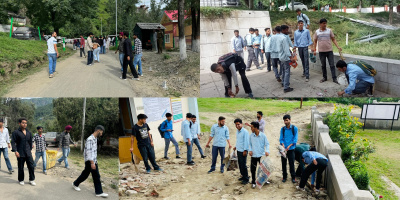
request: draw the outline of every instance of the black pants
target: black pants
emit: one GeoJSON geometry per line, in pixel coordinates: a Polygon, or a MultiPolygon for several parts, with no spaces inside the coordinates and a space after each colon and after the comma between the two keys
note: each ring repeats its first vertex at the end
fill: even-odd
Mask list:
{"type": "Polygon", "coordinates": [[[295,180],[295,169],[294,165],[295,155],[294,150],[289,150],[287,153],[287,158],[281,157],[282,166],[283,178],[283,179],[287,179],[287,161],[289,161],[290,174],[293,180],[294,178],[295,180]]]}
{"type": "Polygon", "coordinates": [[[271,58],[272,64],[273,69],[275,74],[276,79],[280,79],[280,78],[282,74],[282,69],[281,64],[279,60],[279,58],[271,58]],[[280,67],[278,72],[278,70],[278,63],[280,67]]]}
{"type": "Polygon", "coordinates": [[[84,49],[85,48],[80,48],[80,57],[82,57],[82,52],[85,57],[86,57],[86,55],[84,49]]]}
{"type": "Polygon", "coordinates": [[[317,160],[316,158],[317,164],[318,165],[315,165],[312,163],[306,167],[303,173],[302,172],[301,180],[299,186],[300,188],[304,188],[308,179],[310,175],[316,171],[317,171],[316,185],[316,189],[319,189],[321,184],[322,176],[323,171],[326,169],[328,161],[324,159],[320,158],[318,158],[317,160]]]}
{"type": "Polygon", "coordinates": [[[90,161],[86,161],[85,164],[85,168],[82,172],[80,176],[72,183],[77,187],[84,181],[87,179],[90,173],[92,174],[93,182],[94,182],[95,192],[97,194],[102,194],[103,192],[101,183],[100,178],[100,176],[97,163],[95,164],[96,168],[95,170],[91,168],[91,163],[90,161]]]}
{"type": "MultiPolygon", "coordinates": [[[[238,70],[239,74],[240,74],[245,93],[248,94],[252,93],[252,90],[248,79],[245,73],[246,73],[245,69],[241,69],[243,70],[238,70]]],[[[232,85],[232,75],[229,71],[227,74],[226,72],[227,79],[228,77],[229,85],[233,86],[232,85]]],[[[225,96],[229,96],[228,92],[228,88],[230,87],[225,87],[225,96]]]]}
{"type": "Polygon", "coordinates": [[[18,162],[18,181],[20,182],[24,181],[24,163],[26,162],[27,167],[29,172],[29,181],[33,181],[35,180],[34,169],[34,162],[32,156],[28,157],[23,157],[17,158],[18,162]]]}
{"type": "Polygon", "coordinates": [[[271,71],[271,52],[265,52],[265,56],[267,61],[267,70],[270,71],[271,71]]]}
{"type": "Polygon", "coordinates": [[[146,145],[138,145],[138,148],[143,159],[143,160],[146,170],[150,170],[151,168],[149,164],[148,163],[149,159],[155,171],[159,169],[159,167],[156,163],[155,159],[155,155],[153,147],[149,144],[146,145]]]}
{"type": "Polygon", "coordinates": [[[238,162],[240,173],[242,176],[243,181],[244,181],[248,182],[249,180],[248,172],[246,164],[247,159],[247,155],[245,156],[243,156],[243,152],[237,151],[238,162]]]}
{"type": "Polygon", "coordinates": [[[299,164],[297,168],[295,173],[297,177],[301,177],[302,174],[305,168],[305,165],[303,161],[302,160],[302,156],[300,151],[295,151],[295,159],[298,163],[299,161],[299,164]]]}
{"type": "Polygon", "coordinates": [[[138,78],[138,76],[135,66],[133,66],[133,62],[134,58],[131,56],[129,61],[128,62],[127,55],[124,55],[123,67],[123,71],[122,78],[125,79],[126,79],[127,70],[128,64],[129,66],[134,77],[134,78],[138,78]]]}
{"type": "Polygon", "coordinates": [[[94,63],[93,62],[93,52],[91,49],[89,52],[88,50],[87,65],[94,63]]]}
{"type": "Polygon", "coordinates": [[[257,163],[261,163],[260,162],[261,157],[255,158],[257,157],[251,157],[251,168],[250,166],[252,177],[252,184],[255,184],[256,182],[256,175],[257,163]]]}
{"type": "Polygon", "coordinates": [[[334,56],[332,51],[328,52],[319,52],[319,55],[322,67],[323,77],[325,79],[327,79],[326,59],[328,58],[328,61],[330,68],[333,80],[336,80],[336,73],[334,63],[334,56]]]}

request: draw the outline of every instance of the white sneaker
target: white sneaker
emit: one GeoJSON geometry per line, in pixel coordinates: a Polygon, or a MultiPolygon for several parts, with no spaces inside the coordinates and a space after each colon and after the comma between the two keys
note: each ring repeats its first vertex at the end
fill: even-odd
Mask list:
{"type": "Polygon", "coordinates": [[[77,191],[81,191],[82,190],[78,187],[73,184],[75,183],[72,183],[73,188],[77,191]]]}
{"type": "Polygon", "coordinates": [[[18,183],[21,185],[24,185],[24,181],[22,181],[18,183]]]}
{"type": "Polygon", "coordinates": [[[132,78],[132,80],[136,80],[139,81],[139,78],[132,78]]]}
{"type": "Polygon", "coordinates": [[[100,197],[104,197],[104,198],[108,197],[108,194],[106,193],[101,193],[103,194],[98,194],[95,196],[100,197]]]}
{"type": "Polygon", "coordinates": [[[125,80],[127,79],[125,78],[126,79],[122,78],[122,77],[121,75],[120,79],[125,80]]]}
{"type": "Polygon", "coordinates": [[[29,181],[29,182],[32,186],[36,186],[36,183],[33,181],[29,181]]]}
{"type": "Polygon", "coordinates": [[[144,76],[142,75],[144,74],[140,75],[140,76],[144,76]]]}
{"type": "Polygon", "coordinates": [[[256,188],[256,184],[252,184],[252,188],[255,189],[256,188]]]}

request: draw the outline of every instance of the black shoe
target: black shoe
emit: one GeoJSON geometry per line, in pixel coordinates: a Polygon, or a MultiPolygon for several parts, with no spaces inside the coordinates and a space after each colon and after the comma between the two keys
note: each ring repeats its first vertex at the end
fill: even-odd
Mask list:
{"type": "Polygon", "coordinates": [[[192,160],[191,162],[187,162],[187,165],[195,165],[195,164],[192,160]]]}
{"type": "Polygon", "coordinates": [[[292,179],[292,183],[296,183],[296,179],[294,179],[296,178],[292,179]]]}
{"type": "Polygon", "coordinates": [[[177,160],[178,159],[182,158],[180,156],[176,156],[177,160]]]}
{"type": "Polygon", "coordinates": [[[251,93],[249,93],[248,96],[249,98],[253,98],[253,94],[251,93]]]}
{"type": "Polygon", "coordinates": [[[243,180],[242,182],[241,180],[241,184],[245,185],[249,183],[249,181],[247,181],[243,180]]]}
{"type": "Polygon", "coordinates": [[[239,181],[243,181],[243,178],[245,177],[242,177],[237,180],[239,181]]]}
{"type": "Polygon", "coordinates": [[[333,82],[337,84],[339,84],[336,78],[335,80],[334,78],[333,82]]]}
{"type": "Polygon", "coordinates": [[[202,155],[201,157],[202,159],[206,158],[206,156],[202,155]]]}
{"type": "Polygon", "coordinates": [[[267,70],[267,72],[271,72],[271,70],[267,70]]]}
{"type": "Polygon", "coordinates": [[[279,82],[281,82],[283,81],[279,78],[277,78],[278,83],[279,82]]]}
{"type": "Polygon", "coordinates": [[[285,183],[286,181],[286,179],[282,179],[282,182],[285,183]]]}
{"type": "Polygon", "coordinates": [[[287,88],[289,89],[284,89],[284,93],[290,92],[294,90],[293,88],[287,88]]]}
{"type": "Polygon", "coordinates": [[[221,169],[220,172],[223,173],[224,173],[224,169],[221,169]]]}
{"type": "Polygon", "coordinates": [[[169,160],[171,158],[167,157],[164,157],[164,159],[169,160]]]}
{"type": "Polygon", "coordinates": [[[250,69],[246,69],[246,71],[252,71],[250,69]]]}

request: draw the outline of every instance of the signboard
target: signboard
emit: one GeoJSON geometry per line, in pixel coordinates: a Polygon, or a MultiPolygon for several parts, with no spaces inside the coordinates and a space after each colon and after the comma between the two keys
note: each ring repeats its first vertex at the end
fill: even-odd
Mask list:
{"type": "Polygon", "coordinates": [[[141,98],[143,99],[143,103],[144,113],[148,116],[147,123],[155,121],[157,121],[165,119],[165,114],[172,111],[171,110],[170,99],[168,98],[141,98]]]}
{"type": "Polygon", "coordinates": [[[182,105],[181,98],[171,98],[171,103],[173,118],[173,122],[178,122],[183,120],[182,105]]]}
{"type": "Polygon", "coordinates": [[[364,127],[362,128],[365,128],[365,123],[367,119],[372,120],[390,120],[392,121],[392,125],[391,130],[393,130],[393,126],[394,120],[398,120],[399,116],[400,104],[364,104],[362,108],[362,110],[360,119],[364,119],[364,127]]]}

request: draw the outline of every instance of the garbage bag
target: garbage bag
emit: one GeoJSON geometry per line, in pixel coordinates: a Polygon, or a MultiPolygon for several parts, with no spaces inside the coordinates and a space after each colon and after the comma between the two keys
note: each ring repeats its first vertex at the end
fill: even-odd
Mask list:
{"type": "Polygon", "coordinates": [[[230,156],[228,163],[226,166],[227,167],[227,171],[233,171],[238,168],[238,162],[237,151],[233,151],[230,156]]]}
{"type": "Polygon", "coordinates": [[[273,171],[273,166],[272,161],[268,158],[270,157],[263,156],[260,161],[260,163],[257,169],[256,178],[256,184],[259,189],[263,188],[262,187],[267,181],[273,171]]]}

